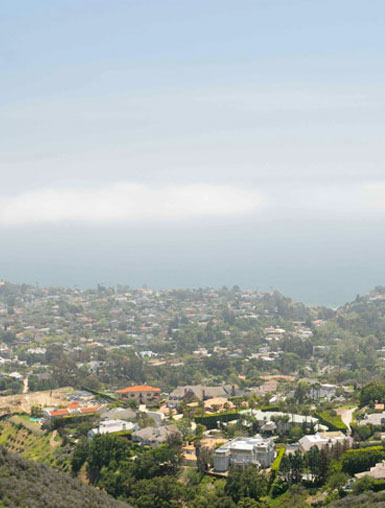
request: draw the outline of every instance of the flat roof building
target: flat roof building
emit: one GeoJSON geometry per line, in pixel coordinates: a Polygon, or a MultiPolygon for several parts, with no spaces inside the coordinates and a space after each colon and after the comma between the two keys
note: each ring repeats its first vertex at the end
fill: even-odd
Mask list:
{"type": "Polygon", "coordinates": [[[238,437],[228,442],[215,450],[214,455],[214,471],[220,472],[224,472],[228,470],[230,466],[242,466],[257,465],[263,468],[269,467],[274,460],[276,454],[273,441],[268,439],[264,439],[258,435],[252,438],[244,437],[238,437]]]}

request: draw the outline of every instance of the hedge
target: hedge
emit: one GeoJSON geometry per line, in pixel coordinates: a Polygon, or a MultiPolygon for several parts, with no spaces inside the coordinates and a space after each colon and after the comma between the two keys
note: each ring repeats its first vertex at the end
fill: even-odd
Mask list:
{"type": "Polygon", "coordinates": [[[279,469],[282,458],[284,456],[285,452],[285,447],[284,447],[277,449],[277,456],[274,461],[271,467],[271,471],[278,471],[279,469]]]}
{"type": "Polygon", "coordinates": [[[258,407],[259,410],[263,412],[279,412],[281,410],[279,406],[273,405],[267,405],[269,406],[264,406],[258,407]]]}
{"type": "Polygon", "coordinates": [[[204,416],[198,416],[194,417],[195,423],[204,425],[208,429],[212,429],[217,428],[217,422],[228,422],[237,419],[240,415],[234,410],[230,411],[216,414],[208,414],[204,416]]]}
{"type": "Polygon", "coordinates": [[[62,417],[56,418],[50,421],[43,426],[53,429],[57,429],[73,424],[79,424],[85,421],[91,420],[97,416],[99,416],[95,413],[88,413],[90,414],[85,414],[67,415],[62,417]]]}
{"type": "Polygon", "coordinates": [[[373,466],[380,461],[384,460],[385,456],[385,449],[381,446],[369,447],[371,448],[355,449],[347,450],[341,457],[341,461],[342,471],[343,471],[352,475],[360,472],[367,471],[373,466]]]}
{"type": "Polygon", "coordinates": [[[346,433],[347,429],[347,427],[343,422],[340,416],[338,415],[332,415],[330,412],[326,411],[322,411],[324,412],[319,412],[314,415],[315,417],[319,419],[320,423],[327,426],[330,430],[335,431],[340,431],[346,433]]]}
{"type": "Polygon", "coordinates": [[[99,398],[107,400],[111,402],[114,402],[118,400],[117,398],[111,395],[101,392],[85,387],[81,387],[82,390],[89,392],[99,398]]]}

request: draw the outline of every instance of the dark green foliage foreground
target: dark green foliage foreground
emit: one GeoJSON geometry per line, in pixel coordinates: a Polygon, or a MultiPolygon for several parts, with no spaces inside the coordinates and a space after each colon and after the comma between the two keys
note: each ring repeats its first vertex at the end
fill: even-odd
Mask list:
{"type": "Polygon", "coordinates": [[[108,495],[91,487],[87,486],[63,473],[57,472],[45,465],[27,460],[18,455],[8,452],[4,448],[0,448],[0,507],[19,508],[130,508],[130,505],[115,500],[108,495]]]}

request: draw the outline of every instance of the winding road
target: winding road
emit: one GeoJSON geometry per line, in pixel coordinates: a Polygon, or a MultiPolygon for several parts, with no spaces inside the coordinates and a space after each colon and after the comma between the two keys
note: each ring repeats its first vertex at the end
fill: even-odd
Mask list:
{"type": "Polygon", "coordinates": [[[351,435],[351,429],[350,425],[353,419],[353,414],[357,407],[346,409],[348,408],[340,408],[336,410],[336,413],[341,416],[341,419],[343,422],[348,428],[348,435],[351,435]]]}

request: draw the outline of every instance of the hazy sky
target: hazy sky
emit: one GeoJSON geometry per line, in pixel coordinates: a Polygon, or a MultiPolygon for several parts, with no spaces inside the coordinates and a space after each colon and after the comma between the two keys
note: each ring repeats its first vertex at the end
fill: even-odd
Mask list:
{"type": "Polygon", "coordinates": [[[83,286],[103,282],[138,285],[144,282],[157,287],[227,285],[266,289],[273,287],[310,302],[336,304],[385,281],[385,174],[384,170],[385,74],[385,5],[384,1],[326,0],[88,0],[2,0],[0,10],[0,277],[20,281],[83,286]]]}

